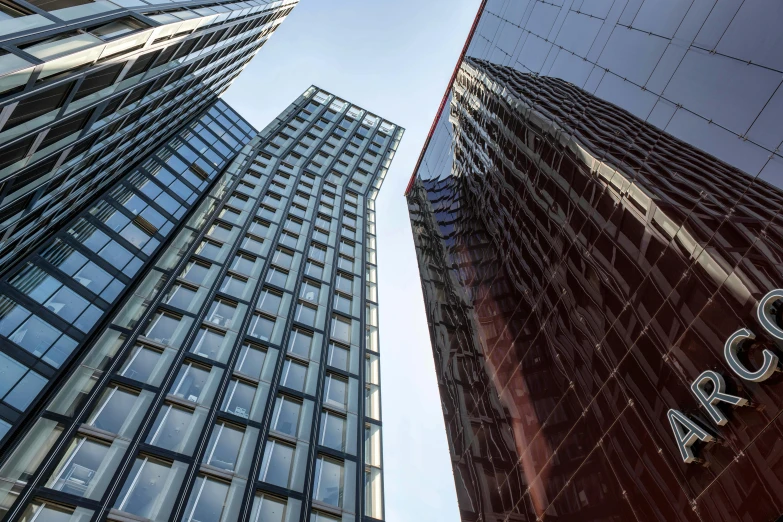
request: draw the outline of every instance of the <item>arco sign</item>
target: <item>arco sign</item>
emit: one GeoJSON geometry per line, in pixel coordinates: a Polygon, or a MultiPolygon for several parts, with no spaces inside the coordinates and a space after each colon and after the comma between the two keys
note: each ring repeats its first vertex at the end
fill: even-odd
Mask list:
{"type": "MultiPolygon", "coordinates": [[[[710,418],[717,426],[724,426],[727,422],[727,418],[717,406],[721,402],[734,406],[743,406],[748,404],[748,400],[725,392],[725,382],[722,375],[714,371],[706,370],[691,383],[691,390],[710,418]],[[713,384],[708,392],[708,384],[713,384]]],[[[771,377],[778,368],[778,356],[769,350],[764,348],[762,366],[756,370],[748,368],[739,360],[738,352],[743,341],[755,339],[755,334],[746,328],[742,328],[731,335],[724,344],[724,357],[732,371],[743,380],[754,382],[762,382],[771,377]]],[[[709,442],[715,438],[698,424],[676,409],[670,409],[667,415],[682,458],[685,463],[691,463],[699,460],[693,454],[692,446],[696,441],[709,442]]],[[[777,289],[769,292],[759,301],[756,314],[759,323],[764,330],[776,339],[783,341],[783,331],[778,324],[774,312],[775,305],[783,299],[783,289],[777,289]]]]}

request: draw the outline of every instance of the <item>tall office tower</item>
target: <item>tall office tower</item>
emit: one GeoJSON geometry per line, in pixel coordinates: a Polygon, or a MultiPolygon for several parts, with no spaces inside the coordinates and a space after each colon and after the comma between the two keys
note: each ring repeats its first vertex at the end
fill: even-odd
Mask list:
{"type": "MultiPolygon", "coordinates": [[[[129,177],[39,253],[31,265],[58,277],[63,286],[22,268],[12,295],[23,300],[28,315],[8,314],[14,325],[39,314],[53,325],[59,299],[46,315],[38,304],[65,285],[72,291],[88,287],[100,272],[83,269],[91,261],[108,272],[102,252],[113,240],[141,259],[132,291],[112,303],[64,375],[42,397],[23,428],[8,439],[0,467],[0,516],[24,522],[57,520],[318,522],[383,520],[383,509],[376,252],[374,201],[402,135],[402,128],[312,86],[262,132],[253,136],[222,172],[203,175],[171,144],[129,177]],[[160,215],[167,205],[154,205],[152,197],[166,193],[163,201],[177,200],[183,211],[173,215],[157,254],[142,255],[150,215],[138,210],[154,207],[160,215]],[[204,194],[188,201],[184,188],[204,194]],[[128,236],[123,233],[131,223],[141,229],[128,236]],[[123,238],[141,249],[132,251],[123,238]]],[[[0,320],[0,333],[23,348],[27,335],[0,320]]],[[[245,124],[234,116],[234,136],[241,145],[245,124]]],[[[222,105],[217,125],[233,119],[222,105]]],[[[203,140],[200,127],[189,138],[203,140]]],[[[158,218],[159,231],[167,226],[158,218]]]]}
{"type": "Polygon", "coordinates": [[[783,97],[777,25],[783,14],[771,6],[638,1],[553,3],[496,1],[483,5],[414,174],[407,195],[460,506],[464,521],[774,521],[783,515],[783,464],[778,457],[782,384],[778,372],[783,336],[783,158],[778,154],[783,131],[777,117],[783,97]]]}
{"type": "Polygon", "coordinates": [[[0,139],[0,271],[39,244],[51,231],[59,228],[106,188],[221,94],[296,4],[298,0],[251,0],[238,2],[208,1],[199,3],[152,0],[8,0],[0,8],[0,139]]]}
{"type": "Polygon", "coordinates": [[[112,313],[152,260],[221,172],[257,132],[221,100],[201,109],[202,113],[110,188],[70,222],[52,232],[39,248],[10,267],[0,279],[0,362],[3,378],[0,387],[0,441],[10,442],[19,431],[23,431],[40,400],[60,386],[61,377],[90,344],[103,318],[112,313]]]}

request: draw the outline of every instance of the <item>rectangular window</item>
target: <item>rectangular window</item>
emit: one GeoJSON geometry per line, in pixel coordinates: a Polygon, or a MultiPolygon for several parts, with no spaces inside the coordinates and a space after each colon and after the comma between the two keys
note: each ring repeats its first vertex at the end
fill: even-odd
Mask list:
{"type": "Polygon", "coordinates": [[[351,295],[353,291],[353,276],[348,275],[340,273],[338,273],[335,282],[335,288],[340,291],[348,295],[351,295]]]}
{"type": "Polygon", "coordinates": [[[283,522],[288,520],[288,508],[286,500],[275,497],[268,494],[259,492],[255,496],[251,515],[250,522],[283,522]]]}
{"type": "Polygon", "coordinates": [[[321,416],[321,431],[318,443],[322,446],[341,451],[345,451],[346,417],[338,415],[328,410],[323,410],[321,416]]]}
{"type": "Polygon", "coordinates": [[[178,491],[185,473],[187,465],[177,462],[172,463],[141,455],[137,458],[129,475],[126,479],[114,506],[117,510],[126,512],[139,517],[154,520],[167,520],[174,504],[178,498],[178,491]]]}
{"type": "Polygon", "coordinates": [[[275,320],[258,313],[254,313],[248,333],[248,334],[264,341],[270,341],[272,335],[274,330],[275,320]]]}
{"type": "Polygon", "coordinates": [[[226,503],[230,487],[229,483],[199,474],[190,495],[183,520],[185,522],[221,522],[224,518],[226,507],[226,503]]]}
{"type": "Polygon", "coordinates": [[[216,361],[225,362],[226,352],[229,347],[227,344],[227,338],[225,334],[217,330],[202,326],[199,330],[195,341],[190,350],[193,353],[216,361]]]}
{"type": "Polygon", "coordinates": [[[310,259],[319,262],[325,262],[327,248],[320,245],[312,244],[309,251],[309,255],[310,259]]]}
{"type": "MultiPolygon", "coordinates": [[[[113,385],[104,390],[96,408],[87,420],[88,425],[107,432],[127,437],[132,435],[138,426],[140,420],[139,416],[144,416],[148,407],[148,400],[140,400],[139,392],[113,385]]],[[[150,397],[149,392],[145,392],[146,397],[150,397]]]]}
{"type": "Polygon", "coordinates": [[[315,479],[313,494],[313,499],[337,507],[342,507],[343,491],[344,467],[342,462],[319,454],[316,462],[315,479]]]}
{"type": "Polygon", "coordinates": [[[173,345],[179,333],[180,329],[181,318],[165,312],[156,312],[150,321],[144,334],[147,338],[164,345],[173,345]]]}
{"type": "Polygon", "coordinates": [[[344,371],[348,371],[350,354],[349,348],[333,343],[329,343],[329,350],[327,364],[333,367],[344,371]]]}
{"type": "Polygon", "coordinates": [[[305,383],[307,372],[307,365],[287,358],[284,364],[283,372],[280,383],[281,385],[300,392],[304,391],[305,383]]]}
{"type": "Polygon", "coordinates": [[[52,489],[80,497],[95,498],[95,488],[105,489],[106,484],[101,487],[95,479],[103,463],[109,456],[111,448],[110,444],[79,436],[72,440],[65,454],[52,475],[46,486],[52,489]]]}
{"type": "Polygon", "coordinates": [[[227,393],[223,403],[222,410],[246,419],[250,417],[255,397],[256,391],[256,387],[243,381],[236,379],[232,379],[229,385],[227,393]]]}
{"type": "Polygon", "coordinates": [[[210,374],[210,369],[186,360],[180,368],[176,378],[169,391],[170,395],[195,403],[201,402],[204,398],[202,395],[205,391],[210,374]]]}
{"type": "Polygon", "coordinates": [[[331,326],[331,337],[336,340],[350,345],[352,336],[351,334],[352,324],[351,320],[336,315],[332,317],[331,326]]]}
{"type": "Polygon", "coordinates": [[[318,303],[321,288],[320,284],[318,284],[308,280],[304,280],[301,287],[300,294],[300,298],[306,301],[314,304],[318,303]]]}
{"type": "Polygon", "coordinates": [[[188,310],[191,305],[192,305],[198,290],[180,283],[179,283],[172,286],[172,287],[164,299],[164,302],[170,306],[184,310],[188,310]]]}
{"type": "Polygon", "coordinates": [[[215,426],[212,432],[208,447],[203,459],[204,463],[224,470],[234,472],[237,468],[239,455],[245,433],[242,429],[233,425],[223,422],[219,422],[215,426]]]}
{"type": "Polygon", "coordinates": [[[298,328],[294,328],[289,339],[288,352],[303,358],[309,358],[313,340],[313,334],[304,330],[298,328]]]}
{"type": "Polygon", "coordinates": [[[266,359],[267,352],[261,348],[250,344],[245,344],[242,348],[236,364],[236,371],[255,379],[260,379],[262,370],[266,359]]]}
{"type": "Polygon", "coordinates": [[[143,345],[135,345],[130,356],[126,361],[120,373],[121,375],[140,382],[151,383],[158,381],[162,378],[161,364],[162,360],[162,352],[143,345]]]}
{"type": "Polygon", "coordinates": [[[282,301],[282,294],[273,291],[265,287],[262,291],[258,301],[257,308],[272,315],[277,315],[282,301]]]}
{"type": "Polygon", "coordinates": [[[328,405],[338,407],[342,409],[346,409],[348,398],[348,380],[331,373],[327,373],[324,388],[324,403],[328,405]]]}
{"type": "Polygon", "coordinates": [[[293,260],[293,254],[285,250],[277,249],[273,257],[272,261],[275,265],[279,267],[287,270],[291,268],[293,260]]]}
{"type": "Polygon", "coordinates": [[[271,438],[267,442],[261,467],[260,480],[275,485],[282,487],[288,487],[290,477],[292,468],[295,449],[293,445],[287,444],[271,438]]]}
{"type": "Polygon", "coordinates": [[[279,395],[276,399],[272,420],[272,429],[278,432],[294,437],[298,435],[299,419],[302,408],[302,403],[294,399],[284,395],[279,395]]]}
{"type": "Polygon", "coordinates": [[[237,304],[223,299],[216,299],[211,305],[205,320],[212,324],[226,328],[231,328],[234,324],[237,313],[237,304]]]}
{"type": "Polygon", "coordinates": [[[305,274],[309,276],[316,279],[321,279],[323,276],[323,272],[324,268],[321,264],[309,261],[306,263],[305,274]]]}
{"type": "Polygon", "coordinates": [[[205,285],[207,282],[207,277],[211,269],[211,265],[206,263],[192,261],[187,264],[180,277],[185,280],[200,285],[205,285]]]}
{"type": "Polygon", "coordinates": [[[335,293],[334,297],[333,306],[335,310],[349,315],[351,314],[352,302],[351,298],[339,293],[335,293]]]}
{"type": "Polygon", "coordinates": [[[191,454],[204,421],[202,415],[196,416],[192,410],[170,404],[164,403],[158,414],[146,441],[147,443],[172,451],[184,454],[191,454]]]}
{"type": "Polygon", "coordinates": [[[294,319],[299,322],[308,326],[314,326],[317,314],[317,308],[307,303],[298,302],[296,305],[296,309],[294,319]]]}
{"type": "Polygon", "coordinates": [[[277,286],[283,288],[284,288],[288,277],[288,272],[273,266],[268,270],[266,278],[266,282],[277,286]]]}

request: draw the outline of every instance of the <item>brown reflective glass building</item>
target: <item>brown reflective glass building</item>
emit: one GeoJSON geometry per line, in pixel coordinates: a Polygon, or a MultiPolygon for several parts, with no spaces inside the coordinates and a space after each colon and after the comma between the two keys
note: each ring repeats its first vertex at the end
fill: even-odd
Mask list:
{"type": "Polygon", "coordinates": [[[462,521],[777,521],[783,514],[783,471],[781,433],[783,378],[778,370],[783,337],[779,288],[783,287],[783,159],[780,155],[783,64],[774,20],[783,21],[783,11],[773,6],[639,1],[550,3],[496,1],[483,4],[406,194],[418,258],[462,521]]]}

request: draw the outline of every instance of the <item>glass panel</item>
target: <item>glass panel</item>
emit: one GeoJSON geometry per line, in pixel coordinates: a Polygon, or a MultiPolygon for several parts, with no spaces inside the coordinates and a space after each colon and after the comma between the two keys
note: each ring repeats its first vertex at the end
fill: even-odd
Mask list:
{"type": "Polygon", "coordinates": [[[348,371],[350,352],[347,348],[331,343],[329,346],[329,351],[327,364],[333,367],[346,371],[348,371]]]}
{"type": "Polygon", "coordinates": [[[327,411],[323,411],[321,415],[321,431],[319,443],[323,446],[342,451],[344,451],[345,445],[345,441],[346,419],[331,412],[327,411]]]}
{"type": "Polygon", "coordinates": [[[82,508],[71,508],[55,504],[38,501],[33,501],[27,507],[19,520],[21,522],[88,522],[92,517],[93,511],[82,508]]]}
{"type": "Polygon", "coordinates": [[[95,410],[87,421],[88,424],[94,427],[111,433],[118,434],[122,433],[122,429],[129,417],[129,413],[136,410],[136,403],[139,398],[139,394],[125,389],[114,386],[104,390],[100,400],[95,410]]]}
{"type": "Polygon", "coordinates": [[[351,321],[340,317],[333,317],[331,327],[331,336],[335,339],[350,344],[351,340],[351,321]]]}
{"type": "Polygon", "coordinates": [[[175,380],[171,387],[169,393],[179,398],[187,400],[191,402],[198,403],[205,388],[210,373],[208,369],[187,362],[181,367],[175,380]]]}
{"type": "Polygon", "coordinates": [[[171,464],[146,457],[137,458],[129,475],[126,479],[114,507],[119,510],[158,522],[167,520],[173,504],[178,498],[177,491],[182,481],[186,466],[177,462],[171,464]]]}
{"type": "Polygon", "coordinates": [[[344,379],[331,374],[327,374],[325,383],[324,402],[326,404],[345,408],[347,403],[348,387],[348,382],[344,379]]]}
{"type": "Polygon", "coordinates": [[[305,358],[309,357],[313,339],[313,335],[303,330],[294,329],[289,340],[288,352],[305,358]]]}
{"type": "Polygon", "coordinates": [[[101,464],[109,452],[110,445],[82,437],[77,437],[71,443],[63,458],[48,482],[47,487],[80,497],[85,496],[101,464]]]}
{"type": "Polygon", "coordinates": [[[236,371],[257,379],[260,378],[266,356],[266,351],[259,349],[245,343],[242,348],[237,362],[236,371]]]}
{"type": "Polygon", "coordinates": [[[286,520],[287,508],[287,504],[285,500],[258,493],[255,498],[250,519],[251,522],[283,522],[286,520]]]}
{"type": "Polygon", "coordinates": [[[229,471],[235,471],[237,468],[237,462],[244,435],[244,431],[224,423],[219,423],[215,427],[212,433],[208,448],[204,456],[204,463],[208,464],[215,467],[229,471]]]}
{"type": "Polygon", "coordinates": [[[256,387],[233,378],[230,384],[223,406],[222,410],[244,418],[249,418],[256,392],[256,387]]]}
{"type": "Polygon", "coordinates": [[[144,346],[136,345],[120,373],[123,376],[142,382],[148,382],[157,366],[162,356],[161,352],[144,346]]]}
{"type": "Polygon", "coordinates": [[[315,481],[313,496],[314,499],[337,507],[341,507],[343,494],[343,474],[344,470],[342,462],[322,456],[319,456],[316,462],[315,481]]]}
{"type": "Polygon", "coordinates": [[[290,359],[286,359],[281,380],[281,385],[299,391],[303,391],[307,372],[307,365],[294,361],[290,359]]]}
{"type": "Polygon", "coordinates": [[[302,403],[286,396],[278,396],[276,401],[275,408],[273,415],[272,429],[285,434],[295,437],[298,432],[299,418],[302,407],[302,403]]]}
{"type": "Polygon", "coordinates": [[[226,507],[226,501],[230,487],[228,483],[199,475],[196,480],[185,511],[185,516],[184,520],[188,522],[220,522],[224,511],[226,507]]]}
{"type": "Polygon", "coordinates": [[[287,487],[291,471],[295,447],[288,444],[282,443],[271,438],[267,443],[262,464],[260,479],[271,484],[283,487],[287,487]]]}

